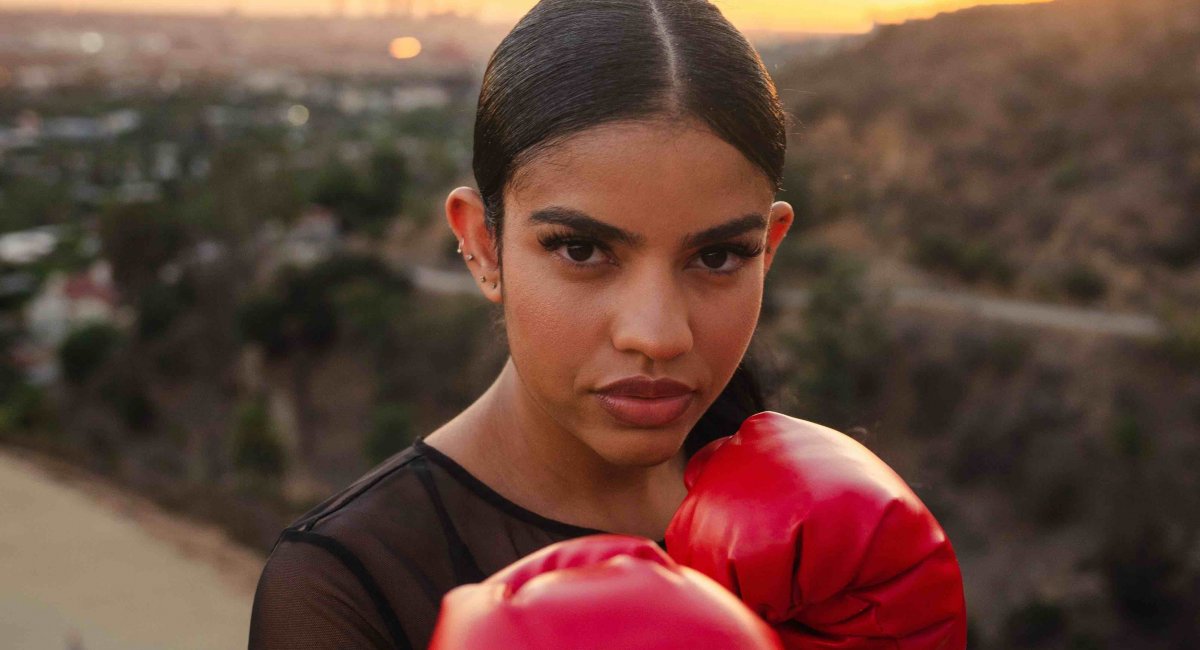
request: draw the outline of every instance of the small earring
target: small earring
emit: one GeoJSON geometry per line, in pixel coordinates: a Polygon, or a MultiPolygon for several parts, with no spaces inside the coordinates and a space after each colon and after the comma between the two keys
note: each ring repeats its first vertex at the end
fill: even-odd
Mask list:
{"type": "Polygon", "coordinates": [[[466,256],[466,260],[468,261],[472,261],[474,258],[475,257],[471,254],[469,254],[466,256]]]}
{"type": "Polygon", "coordinates": [[[486,277],[484,276],[480,276],[481,283],[482,282],[486,282],[486,277]]]}
{"type": "Polygon", "coordinates": [[[493,282],[492,287],[492,289],[496,289],[499,283],[493,282]]]}
{"type": "Polygon", "coordinates": [[[457,251],[456,252],[460,254],[462,253],[462,249],[463,241],[459,239],[457,251]]]}

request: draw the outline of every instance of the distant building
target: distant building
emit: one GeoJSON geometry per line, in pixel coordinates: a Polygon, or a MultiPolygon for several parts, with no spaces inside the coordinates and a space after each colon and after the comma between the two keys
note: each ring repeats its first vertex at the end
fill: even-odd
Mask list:
{"type": "Polygon", "coordinates": [[[319,206],[309,205],[290,227],[285,229],[277,220],[264,226],[258,237],[258,243],[263,253],[260,257],[263,263],[259,266],[257,276],[260,281],[269,281],[280,268],[291,266],[308,268],[333,256],[341,248],[342,240],[338,219],[332,212],[319,206]]]}
{"type": "Polygon", "coordinates": [[[311,266],[328,258],[335,253],[340,243],[340,236],[338,220],[330,210],[316,206],[309,206],[284,234],[278,246],[278,256],[283,263],[304,267],[311,266]]]}
{"type": "Polygon", "coordinates": [[[161,141],[155,144],[152,170],[152,176],[159,181],[173,180],[180,175],[180,146],[175,142],[161,141]]]}
{"type": "Polygon", "coordinates": [[[35,344],[29,341],[22,341],[15,344],[10,352],[12,360],[16,367],[22,371],[26,380],[33,385],[42,386],[50,385],[58,379],[59,373],[56,349],[48,346],[35,344]]]}
{"type": "Polygon", "coordinates": [[[141,126],[141,116],[138,111],[130,109],[120,109],[95,118],[66,116],[50,118],[45,118],[40,125],[40,136],[45,139],[75,142],[110,140],[133,131],[141,126]]]}
{"type": "Polygon", "coordinates": [[[25,305],[24,314],[27,337],[14,346],[13,357],[18,367],[22,368],[28,381],[37,385],[46,385],[55,382],[59,376],[58,349],[71,331],[92,323],[107,323],[123,328],[130,326],[135,318],[132,309],[119,305],[119,294],[112,280],[111,267],[108,262],[101,260],[96,262],[86,271],[74,274],[58,273],[51,275],[42,285],[41,290],[25,305]]]}
{"type": "Polygon", "coordinates": [[[22,265],[32,263],[53,252],[59,242],[59,235],[57,229],[51,226],[7,233],[0,236],[0,262],[18,265],[22,265]]]}
{"type": "Polygon", "coordinates": [[[72,330],[89,323],[100,322],[123,326],[131,322],[131,314],[121,309],[119,302],[119,294],[112,279],[111,267],[105,260],[95,262],[87,271],[75,274],[55,273],[46,280],[37,295],[30,300],[25,309],[26,328],[33,342],[41,346],[57,348],[72,330]]]}
{"type": "Polygon", "coordinates": [[[398,110],[407,111],[422,108],[441,108],[446,106],[451,102],[451,97],[447,89],[439,85],[427,84],[423,85],[407,86],[392,89],[392,107],[398,110]]]}

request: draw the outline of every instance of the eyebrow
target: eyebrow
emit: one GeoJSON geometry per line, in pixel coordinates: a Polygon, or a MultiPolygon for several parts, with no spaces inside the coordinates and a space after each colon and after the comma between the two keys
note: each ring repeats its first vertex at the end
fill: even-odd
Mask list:
{"type": "MultiPolygon", "coordinates": [[[[530,222],[565,226],[573,229],[584,235],[606,242],[615,242],[635,248],[642,246],[645,242],[645,237],[598,220],[578,210],[556,206],[536,210],[529,217],[530,222]]],[[[683,248],[698,247],[726,240],[747,232],[766,229],[769,221],[766,215],[759,213],[751,213],[700,231],[686,235],[680,240],[683,248]]]]}

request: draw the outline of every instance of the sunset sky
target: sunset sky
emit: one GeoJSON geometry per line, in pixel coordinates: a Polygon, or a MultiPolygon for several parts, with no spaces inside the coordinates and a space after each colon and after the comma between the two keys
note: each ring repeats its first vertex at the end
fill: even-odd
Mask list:
{"type": "MultiPolygon", "coordinates": [[[[740,29],[751,30],[830,32],[859,32],[868,30],[874,22],[898,22],[908,18],[931,16],[938,12],[981,4],[1024,4],[1042,0],[749,0],[713,0],[740,29]]],[[[471,13],[490,21],[513,22],[534,4],[536,0],[0,0],[0,7],[75,10],[220,12],[235,8],[248,14],[329,14],[337,2],[342,2],[350,14],[377,13],[391,3],[411,4],[417,13],[451,10],[471,13]]]]}

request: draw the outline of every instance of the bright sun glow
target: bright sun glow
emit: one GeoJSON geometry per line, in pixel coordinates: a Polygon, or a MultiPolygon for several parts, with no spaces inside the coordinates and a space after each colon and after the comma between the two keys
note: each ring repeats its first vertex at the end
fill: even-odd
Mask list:
{"type": "MultiPolygon", "coordinates": [[[[949,11],[980,4],[1023,4],[1048,1],[1044,0],[711,0],[738,28],[748,30],[815,32],[866,32],[875,23],[898,22],[911,18],[929,17],[940,11],[949,11]]],[[[69,7],[73,10],[152,11],[213,13],[214,7],[229,8],[229,2],[212,3],[205,0],[63,0],[55,4],[44,0],[0,0],[0,7],[69,7]]],[[[339,5],[350,15],[370,15],[381,6],[374,0],[235,0],[238,10],[247,14],[328,15],[339,5]]],[[[409,4],[418,15],[436,11],[454,11],[469,14],[486,20],[511,24],[535,4],[535,0],[424,0],[409,4]]]]}
{"type": "Polygon", "coordinates": [[[416,57],[421,51],[422,47],[420,41],[414,37],[400,37],[392,40],[389,46],[389,52],[391,56],[397,59],[410,59],[416,57]]]}

